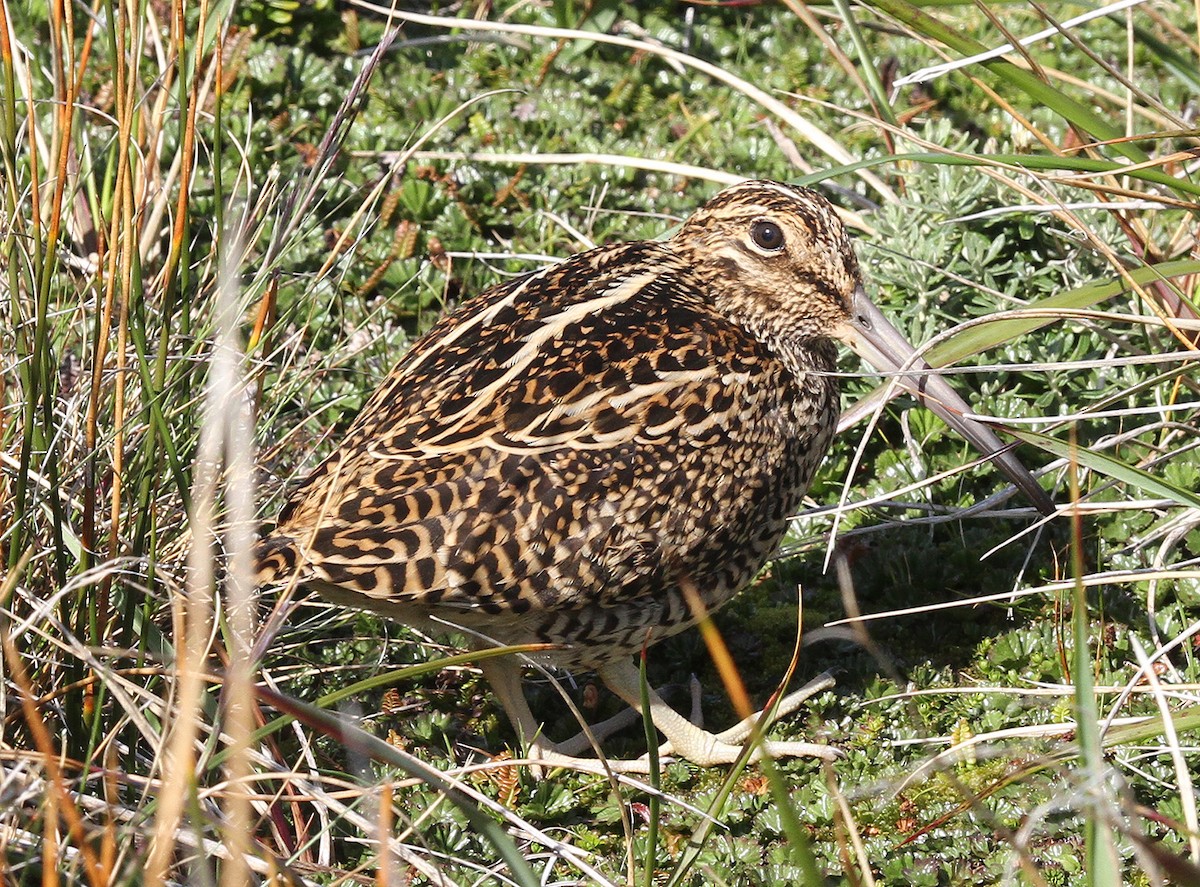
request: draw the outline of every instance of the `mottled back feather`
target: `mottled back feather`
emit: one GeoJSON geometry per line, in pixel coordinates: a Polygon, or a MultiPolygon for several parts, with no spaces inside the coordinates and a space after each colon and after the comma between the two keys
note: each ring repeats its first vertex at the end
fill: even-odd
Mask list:
{"type": "Polygon", "coordinates": [[[773,552],[828,446],[837,415],[833,344],[809,333],[802,298],[822,300],[812,310],[834,312],[858,275],[846,236],[828,204],[814,194],[769,184],[709,203],[704,229],[684,227],[672,240],[605,246],[489,290],[445,317],[414,345],[368,402],[342,443],[290,496],[276,528],[258,549],[261,580],[295,577],[332,597],[417,622],[433,616],[482,630],[505,642],[548,641],[569,646],[556,660],[568,664],[600,663],[693,623],[679,588],[689,582],[716,608],[737,592],[773,552]],[[697,244],[718,233],[723,209],[735,236],[766,212],[785,218],[797,247],[827,241],[840,249],[815,285],[811,262],[796,270],[794,292],[759,296],[743,269],[757,257],[728,253],[723,267],[719,240],[699,254],[697,244]],[[752,306],[769,301],[768,310],[796,315],[754,317],[752,306]]]}

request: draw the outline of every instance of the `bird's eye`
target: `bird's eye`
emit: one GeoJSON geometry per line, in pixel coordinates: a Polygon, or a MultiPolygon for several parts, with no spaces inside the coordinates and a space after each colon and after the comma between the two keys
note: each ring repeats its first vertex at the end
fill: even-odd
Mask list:
{"type": "Polygon", "coordinates": [[[755,244],[764,250],[773,251],[780,250],[784,244],[784,235],[780,226],[772,222],[764,220],[760,220],[753,223],[750,232],[755,244]]]}

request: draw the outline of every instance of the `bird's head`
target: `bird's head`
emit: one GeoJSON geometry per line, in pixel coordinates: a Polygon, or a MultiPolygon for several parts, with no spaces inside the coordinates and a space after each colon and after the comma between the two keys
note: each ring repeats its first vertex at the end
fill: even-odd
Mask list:
{"type": "Polygon", "coordinates": [[[747,181],[725,189],[689,217],[674,236],[674,242],[704,280],[714,308],[759,335],[793,342],[818,338],[842,338],[838,331],[852,314],[856,293],[862,289],[858,260],[846,230],[830,202],[812,190],[769,181],[747,181]]]}
{"type": "Polygon", "coordinates": [[[870,301],[863,286],[857,258],[845,228],[831,204],[815,191],[770,181],[746,181],[721,191],[685,221],[671,241],[701,277],[714,308],[776,347],[803,347],[812,340],[837,339],[848,345],[877,370],[899,376],[899,389],[913,392],[982,453],[992,458],[1044,513],[1054,513],[1054,507],[1034,478],[988,427],[971,417],[971,409],[940,375],[923,373],[930,368],[905,338],[870,301]]]}

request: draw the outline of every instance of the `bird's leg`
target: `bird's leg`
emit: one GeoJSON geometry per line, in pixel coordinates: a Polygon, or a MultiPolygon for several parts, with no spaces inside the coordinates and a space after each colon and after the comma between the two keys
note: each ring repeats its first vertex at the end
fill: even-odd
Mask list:
{"type": "MultiPolygon", "coordinates": [[[[532,713],[522,687],[523,668],[519,660],[508,656],[481,660],[479,667],[505,711],[530,759],[543,762],[548,766],[560,766],[591,772],[604,773],[604,768],[598,759],[578,757],[611,735],[638,721],[641,716],[637,710],[627,709],[580,732],[562,743],[555,743],[545,737],[538,721],[532,713]]],[[[611,769],[615,772],[645,772],[646,763],[636,761],[613,761],[611,769]]],[[[544,771],[545,767],[538,767],[538,771],[544,771]]]]}
{"type": "MultiPolygon", "coordinates": [[[[743,753],[742,743],[762,713],[756,714],[720,734],[713,734],[693,724],[669,706],[653,689],[649,688],[648,696],[652,721],[667,740],[661,750],[684,758],[700,766],[734,762],[743,753]]],[[[599,675],[609,688],[636,710],[641,711],[641,680],[639,671],[630,660],[621,660],[601,668],[599,675]]],[[[838,752],[829,746],[812,743],[765,741],[755,750],[753,759],[811,756],[831,760],[838,758],[838,752]]],[[[807,698],[832,684],[832,679],[826,674],[783,700],[777,710],[775,717],[794,711],[807,698]]]]}
{"type": "Polygon", "coordinates": [[[543,736],[540,724],[532,713],[522,687],[522,668],[520,662],[512,655],[481,660],[479,666],[485,678],[500,702],[513,727],[517,731],[520,742],[528,747],[528,757],[538,759],[557,751],[552,743],[543,736]]]}
{"type": "MultiPolygon", "coordinates": [[[[535,773],[542,777],[547,767],[560,766],[590,772],[604,773],[603,765],[596,758],[581,758],[577,756],[605,738],[637,720],[638,713],[627,710],[578,734],[561,745],[550,741],[543,733],[540,724],[531,711],[522,686],[522,663],[514,657],[506,656],[481,660],[479,667],[505,711],[530,759],[545,764],[536,766],[535,773]]],[[[623,772],[620,761],[614,769],[623,772]]]]}

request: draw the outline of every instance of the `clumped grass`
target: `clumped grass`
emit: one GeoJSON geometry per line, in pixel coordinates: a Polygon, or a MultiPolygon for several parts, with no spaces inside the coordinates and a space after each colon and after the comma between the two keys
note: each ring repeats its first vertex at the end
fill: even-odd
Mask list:
{"type": "MultiPolygon", "coordinates": [[[[0,280],[0,636],[4,655],[0,790],[5,883],[559,883],[1200,884],[1194,790],[1200,540],[1196,354],[1198,34],[1192,6],[1140,6],[1059,28],[1086,9],[1072,4],[907,4],[645,7],[613,2],[457,6],[437,17],[383,11],[364,2],[115,6],[0,0],[0,280]],[[764,702],[791,665],[799,599],[805,627],[800,679],[836,665],[839,683],[775,731],[835,743],[845,759],[709,772],[666,761],[652,784],[562,773],[540,781],[508,758],[513,735],[455,639],[432,638],[312,600],[256,597],[247,578],[248,541],[288,487],[329,449],[398,355],[440,312],[492,282],[602,241],[660,235],[725,180],[767,176],[821,186],[848,212],[875,296],[984,415],[998,418],[1063,506],[1059,519],[1042,523],[928,413],[879,398],[881,380],[848,365],[846,425],[778,562],[717,620],[754,702],[764,702]],[[1050,34],[1001,57],[964,59],[1045,29],[1050,34]]],[[[710,723],[733,719],[705,644],[692,632],[652,649],[647,680],[680,687],[699,674],[710,723]]],[[[552,736],[574,727],[555,689],[540,683],[532,694],[552,736]]],[[[593,720],[617,708],[584,674],[565,688],[593,720]]],[[[641,754],[646,738],[638,727],[606,744],[611,755],[641,754]]]]}

